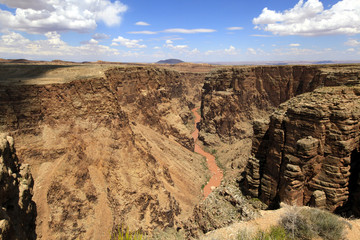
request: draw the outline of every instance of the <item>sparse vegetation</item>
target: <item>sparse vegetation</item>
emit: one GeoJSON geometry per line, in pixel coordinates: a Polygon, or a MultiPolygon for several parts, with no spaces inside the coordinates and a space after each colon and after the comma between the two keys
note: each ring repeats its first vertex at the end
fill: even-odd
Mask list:
{"type": "Polygon", "coordinates": [[[226,169],[224,165],[222,164],[217,155],[215,155],[215,159],[217,166],[222,170],[224,177],[226,173],[226,169]]]}
{"type": "Polygon", "coordinates": [[[122,226],[121,228],[118,228],[118,230],[116,232],[111,234],[111,240],[144,240],[146,239],[144,235],[140,232],[130,232],[130,231],[127,227],[125,230],[122,226]]]}
{"type": "Polygon", "coordinates": [[[335,240],[344,239],[345,234],[344,232],[345,222],[335,215],[329,212],[323,210],[312,208],[291,207],[281,219],[278,225],[271,227],[269,231],[252,231],[245,228],[238,232],[237,239],[240,240],[283,240],[287,239],[291,240],[316,239],[335,240]]]}
{"type": "Polygon", "coordinates": [[[334,240],[343,239],[344,237],[345,222],[335,215],[329,212],[318,209],[312,208],[307,208],[291,207],[287,212],[281,219],[280,223],[288,233],[291,239],[311,239],[319,237],[323,239],[330,240],[334,240]]]}

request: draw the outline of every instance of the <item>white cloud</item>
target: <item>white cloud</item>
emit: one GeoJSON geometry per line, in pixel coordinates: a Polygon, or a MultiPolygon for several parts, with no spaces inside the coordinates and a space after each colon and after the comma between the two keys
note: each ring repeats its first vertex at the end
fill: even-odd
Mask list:
{"type": "Polygon", "coordinates": [[[142,44],[138,44],[143,40],[133,40],[127,39],[123,37],[119,36],[118,38],[112,40],[112,46],[118,46],[119,44],[128,48],[146,48],[147,46],[142,44]]]}
{"type": "Polygon", "coordinates": [[[166,45],[165,46],[165,47],[175,50],[182,50],[187,49],[190,47],[187,45],[178,45],[168,44],[166,45]]]}
{"type": "Polygon", "coordinates": [[[234,31],[238,30],[242,30],[244,28],[242,27],[228,27],[227,30],[234,31]]]}
{"type": "Polygon", "coordinates": [[[231,45],[229,48],[224,50],[226,52],[224,53],[231,54],[236,54],[236,48],[235,47],[231,45]]]}
{"type": "Polygon", "coordinates": [[[293,43],[288,45],[291,47],[299,47],[301,45],[297,43],[293,43]]]}
{"type": "Polygon", "coordinates": [[[187,45],[174,45],[172,40],[166,40],[164,47],[177,51],[184,52],[184,51],[188,52],[189,50],[189,46],[187,45]]]}
{"type": "Polygon", "coordinates": [[[38,10],[54,10],[53,6],[45,1],[46,0],[30,0],[32,1],[26,0],[0,0],[0,3],[3,4],[7,5],[8,7],[15,8],[29,9],[38,10]]]}
{"type": "Polygon", "coordinates": [[[49,31],[69,31],[86,32],[95,29],[98,21],[102,21],[108,26],[120,24],[122,19],[122,14],[127,11],[127,6],[118,1],[104,0],[88,0],[84,1],[70,0],[62,1],[54,0],[50,1],[38,0],[31,1],[25,0],[0,0],[0,2],[10,7],[15,7],[17,8],[14,14],[8,11],[0,9],[0,29],[5,30],[16,30],[31,33],[45,33],[49,31]]]}
{"type": "Polygon", "coordinates": [[[99,45],[96,40],[92,39],[81,45],[76,47],[68,45],[68,44],[61,40],[61,36],[56,32],[49,32],[45,34],[46,40],[30,40],[18,33],[12,32],[8,32],[0,37],[0,52],[1,56],[11,58],[23,58],[38,59],[51,58],[48,60],[57,59],[67,59],[83,61],[85,59],[89,60],[93,59],[94,60],[108,56],[115,56],[119,54],[119,51],[103,45],[99,45]]]}
{"type": "Polygon", "coordinates": [[[256,50],[252,48],[248,48],[247,51],[248,54],[256,55],[257,54],[256,50]]]}
{"type": "Polygon", "coordinates": [[[151,31],[130,31],[132,32],[128,32],[128,34],[143,34],[148,35],[157,34],[157,32],[151,31]]]}
{"type": "Polygon", "coordinates": [[[300,0],[292,9],[286,10],[283,12],[278,12],[264,8],[262,12],[258,17],[253,19],[253,23],[256,24],[256,28],[271,32],[278,35],[294,35],[313,36],[320,35],[343,34],[351,35],[360,33],[360,0],[340,0],[329,9],[325,10],[323,4],[318,0],[307,0],[305,3],[304,0],[300,0]]]}
{"type": "Polygon", "coordinates": [[[152,48],[155,50],[158,50],[162,48],[158,46],[156,46],[152,48]]]}
{"type": "Polygon", "coordinates": [[[355,49],[354,48],[351,48],[347,49],[347,52],[355,52],[355,49]]]}
{"type": "Polygon", "coordinates": [[[96,33],[92,35],[92,38],[96,40],[101,40],[110,38],[110,36],[106,34],[102,33],[96,33]]]}
{"type": "Polygon", "coordinates": [[[150,24],[146,22],[143,21],[139,21],[135,23],[135,25],[142,26],[149,26],[150,24]]]}
{"type": "Polygon", "coordinates": [[[200,54],[201,53],[200,50],[199,50],[196,48],[190,51],[192,52],[190,53],[195,54],[200,54]]]}
{"type": "Polygon", "coordinates": [[[177,28],[173,28],[171,29],[167,29],[162,31],[162,32],[169,33],[180,33],[187,34],[204,33],[211,33],[217,31],[213,29],[189,29],[177,28]]]}
{"type": "Polygon", "coordinates": [[[355,46],[359,46],[360,45],[360,41],[358,41],[354,39],[349,39],[346,43],[345,41],[345,45],[354,47],[355,46]]]}

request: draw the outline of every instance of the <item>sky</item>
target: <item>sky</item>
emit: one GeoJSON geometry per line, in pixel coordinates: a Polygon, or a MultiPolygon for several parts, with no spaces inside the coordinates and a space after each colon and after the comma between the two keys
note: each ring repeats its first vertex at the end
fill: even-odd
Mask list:
{"type": "Polygon", "coordinates": [[[335,61],[360,60],[360,0],[352,0],[235,0],[100,0],[0,0],[0,58],[12,59],[21,58],[36,60],[96,61],[139,62],[155,62],[162,59],[175,58],[190,62],[230,62],[253,61],[320,61],[331,60],[335,61]]]}

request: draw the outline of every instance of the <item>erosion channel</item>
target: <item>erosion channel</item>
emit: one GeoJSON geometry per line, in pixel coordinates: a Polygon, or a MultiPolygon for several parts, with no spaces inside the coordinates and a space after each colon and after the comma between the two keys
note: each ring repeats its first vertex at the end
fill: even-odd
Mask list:
{"type": "Polygon", "coordinates": [[[206,198],[212,191],[214,189],[219,186],[223,177],[223,173],[219,167],[217,165],[215,160],[215,156],[203,150],[199,144],[197,142],[199,133],[198,124],[201,120],[201,116],[197,113],[198,107],[191,110],[193,113],[195,117],[194,122],[195,126],[195,130],[192,134],[192,136],[194,140],[195,147],[194,148],[194,152],[198,153],[206,158],[206,161],[208,165],[209,170],[210,170],[212,175],[210,179],[207,183],[204,188],[204,197],[206,198]]]}

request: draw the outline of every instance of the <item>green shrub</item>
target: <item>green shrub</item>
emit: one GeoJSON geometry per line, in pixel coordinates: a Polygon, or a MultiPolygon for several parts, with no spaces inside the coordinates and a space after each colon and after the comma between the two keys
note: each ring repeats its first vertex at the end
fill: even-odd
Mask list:
{"type": "Polygon", "coordinates": [[[128,228],[125,229],[125,230],[122,228],[118,228],[118,230],[114,233],[111,236],[111,240],[144,240],[145,238],[142,233],[138,232],[130,232],[128,228]]]}
{"type": "Polygon", "coordinates": [[[329,212],[323,210],[312,208],[305,208],[291,207],[283,217],[281,218],[280,223],[292,239],[310,239],[318,237],[328,240],[334,240],[343,239],[344,237],[345,222],[335,215],[329,212]]]}
{"type": "Polygon", "coordinates": [[[337,216],[329,212],[318,209],[303,209],[301,212],[305,217],[309,219],[313,226],[313,231],[320,237],[327,240],[338,239],[343,239],[344,237],[344,232],[345,222],[343,221],[337,216]]]}
{"type": "Polygon", "coordinates": [[[291,239],[304,239],[309,240],[315,237],[315,233],[312,228],[312,225],[308,218],[304,217],[301,212],[299,208],[295,207],[291,207],[280,220],[280,224],[286,231],[291,239]]]}

